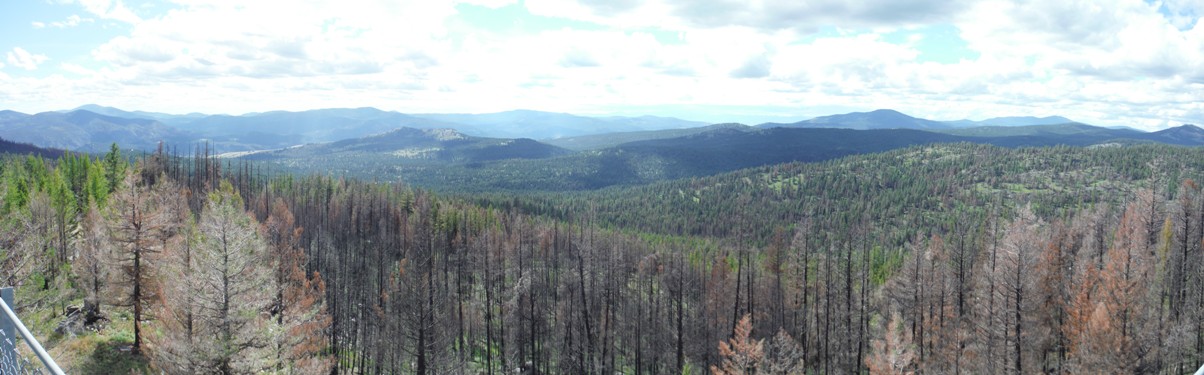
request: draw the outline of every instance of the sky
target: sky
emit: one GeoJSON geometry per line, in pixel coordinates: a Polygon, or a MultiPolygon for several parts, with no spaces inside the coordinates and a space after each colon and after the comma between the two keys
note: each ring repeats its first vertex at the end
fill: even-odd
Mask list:
{"type": "Polygon", "coordinates": [[[421,1],[197,0],[13,0],[0,3],[0,108],[30,113],[74,108],[86,103],[165,113],[237,114],[266,111],[368,106],[408,113],[480,113],[525,109],[592,115],[656,115],[711,122],[797,121],[821,115],[889,108],[919,117],[941,120],[1060,115],[1091,124],[1155,130],[1185,123],[1204,124],[1204,0],[1061,0],[1057,1],[949,0],[425,0],[421,1]]]}

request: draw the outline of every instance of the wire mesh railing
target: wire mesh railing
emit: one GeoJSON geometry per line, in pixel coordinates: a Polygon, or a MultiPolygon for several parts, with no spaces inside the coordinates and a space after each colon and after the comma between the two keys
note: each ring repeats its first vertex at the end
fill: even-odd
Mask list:
{"type": "Polygon", "coordinates": [[[47,374],[41,365],[35,365],[26,358],[18,353],[16,349],[16,338],[10,337],[4,332],[0,330],[0,344],[3,350],[0,350],[0,374],[47,374]]]}
{"type": "Polygon", "coordinates": [[[28,330],[13,311],[13,287],[0,288],[0,374],[51,374],[60,375],[64,373],[36,339],[28,330]],[[42,363],[39,365],[32,362],[19,353],[17,349],[18,333],[21,338],[42,363]]]}

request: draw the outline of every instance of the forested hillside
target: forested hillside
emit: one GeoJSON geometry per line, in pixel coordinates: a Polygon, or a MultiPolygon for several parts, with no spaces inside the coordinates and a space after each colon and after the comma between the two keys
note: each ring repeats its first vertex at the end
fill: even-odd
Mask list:
{"type": "Polygon", "coordinates": [[[347,176],[384,181],[400,181],[430,189],[474,193],[593,190],[614,186],[633,186],[683,178],[702,177],[744,169],[793,162],[815,162],[927,144],[965,142],[1010,147],[1070,146],[1105,147],[1155,143],[1200,145],[1200,129],[1189,125],[1153,133],[1117,130],[1078,124],[1023,127],[959,129],[964,135],[905,129],[753,128],[737,125],[718,125],[705,128],[641,133],[623,133],[567,139],[568,145],[603,144],[635,139],[605,148],[573,152],[527,139],[501,139],[472,137],[450,130],[421,130],[405,128],[375,136],[239,156],[290,173],[347,176]],[[452,139],[434,139],[431,132],[450,132],[452,139]]]}
{"type": "Polygon", "coordinates": [[[0,138],[0,153],[6,154],[25,155],[35,155],[48,158],[57,158],[63,154],[62,150],[40,148],[30,144],[14,142],[0,138]]]}
{"type": "Polygon", "coordinates": [[[1204,360],[1204,193],[1196,182],[1204,170],[1202,150],[1165,146],[1011,149],[969,144],[938,144],[811,163],[780,164],[713,176],[592,192],[440,196],[414,187],[318,176],[262,175],[258,166],[203,157],[181,158],[158,152],[131,164],[114,149],[101,158],[68,154],[56,160],[11,156],[0,164],[3,211],[0,262],[10,283],[18,286],[18,310],[71,373],[484,373],[804,373],[1190,373],[1204,360]]]}
{"type": "Polygon", "coordinates": [[[717,175],[585,192],[521,194],[516,200],[513,194],[472,193],[461,196],[487,205],[561,218],[585,211],[603,225],[660,234],[728,238],[747,230],[758,234],[752,238],[763,239],[777,226],[789,226],[809,217],[843,225],[865,220],[906,231],[892,238],[904,239],[914,232],[931,231],[926,227],[951,220],[946,214],[957,211],[984,212],[992,205],[1002,205],[1005,211],[1029,202],[1041,216],[1055,216],[1100,203],[1123,204],[1138,188],[1150,188],[1165,196],[1173,195],[1182,179],[1204,177],[1204,153],[1203,149],[1155,145],[1093,148],[1051,147],[1014,149],[964,143],[912,147],[883,153],[854,156],[813,163],[786,163],[717,175]]]}
{"type": "Polygon", "coordinates": [[[5,139],[22,143],[28,143],[39,147],[89,152],[102,152],[113,142],[119,142],[125,147],[152,151],[159,142],[185,142],[191,139],[187,133],[170,127],[151,119],[114,117],[99,114],[85,110],[74,110],[66,112],[45,112],[29,115],[13,111],[3,111],[0,115],[0,131],[5,139]]]}

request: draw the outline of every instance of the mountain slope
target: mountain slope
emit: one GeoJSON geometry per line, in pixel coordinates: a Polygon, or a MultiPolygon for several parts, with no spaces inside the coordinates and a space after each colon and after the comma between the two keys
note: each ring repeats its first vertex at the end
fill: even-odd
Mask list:
{"type": "Polygon", "coordinates": [[[671,139],[642,141],[623,144],[612,149],[618,152],[636,154],[641,158],[665,160],[665,175],[669,178],[707,175],[756,166],[798,161],[808,162],[825,160],[855,154],[876,152],[919,144],[962,141],[960,137],[907,129],[886,129],[861,131],[848,129],[805,129],[771,128],[755,131],[725,129],[671,139]]]}
{"type": "Polygon", "coordinates": [[[419,186],[462,191],[523,190],[585,190],[617,185],[641,184],[669,179],[702,176],[744,168],[795,161],[813,162],[862,153],[875,152],[921,144],[962,141],[964,137],[905,129],[859,131],[846,129],[755,129],[726,126],[683,137],[632,142],[609,148],[570,154],[559,148],[544,152],[541,147],[555,147],[522,140],[505,140],[469,137],[450,131],[441,140],[433,138],[430,130],[405,129],[379,136],[350,141],[300,147],[245,156],[249,159],[270,161],[295,171],[343,174],[351,176],[382,179],[399,179],[419,186]],[[526,150],[536,147],[532,157],[493,157],[489,155],[512,155],[518,150],[526,150]]]}
{"type": "Polygon", "coordinates": [[[307,143],[330,142],[339,140],[356,138],[384,132],[401,127],[424,128],[448,127],[448,124],[398,113],[382,111],[374,108],[327,109],[298,112],[278,111],[237,116],[221,115],[206,116],[177,126],[205,137],[221,152],[271,149],[287,147],[307,143]]]}
{"type": "Polygon", "coordinates": [[[758,127],[767,128],[781,127],[788,128],[842,128],[860,130],[883,129],[918,129],[922,130],[943,129],[952,127],[948,124],[941,122],[917,118],[889,109],[881,109],[869,112],[858,112],[818,117],[811,119],[789,124],[768,123],[759,125],[758,127]]]}
{"type": "MultiPolygon", "coordinates": [[[[1182,168],[1182,178],[1198,178],[1204,169],[1204,149],[1152,144],[1111,148],[1034,148],[1021,150],[966,143],[909,147],[880,153],[851,156],[822,163],[790,163],[746,169],[716,175],[585,192],[526,195],[525,201],[495,201],[501,207],[551,207],[570,203],[569,211],[588,208],[595,217],[608,225],[633,228],[654,233],[680,232],[717,235],[729,235],[750,230],[768,239],[775,228],[792,226],[805,218],[838,223],[860,222],[868,218],[859,210],[897,207],[889,213],[896,218],[873,216],[873,225],[915,228],[915,220],[903,220],[902,216],[925,218],[919,211],[938,210],[989,209],[998,198],[1020,203],[1001,207],[1017,208],[1027,202],[1039,210],[1079,210],[1084,201],[1122,203],[1143,185],[1130,182],[1151,179],[1150,164],[1175,166],[1162,171],[1167,172],[1182,168]],[[967,197],[972,206],[950,205],[949,197],[967,197]],[[732,217],[731,212],[757,213],[739,218],[732,217]],[[736,220],[750,221],[736,227],[736,220]]],[[[906,234],[897,239],[901,243],[907,241],[906,234]]]]}
{"type": "Polygon", "coordinates": [[[717,124],[708,126],[689,128],[631,132],[623,132],[589,135],[570,137],[546,139],[541,142],[576,151],[599,149],[617,146],[624,143],[650,140],[674,138],[703,133],[721,129],[753,130],[754,128],[740,124],[717,124]]]}
{"type": "Polygon", "coordinates": [[[181,115],[140,111],[127,111],[112,107],[103,106],[94,104],[86,104],[72,110],[84,110],[107,116],[114,117],[134,119],[147,119],[156,120],[169,125],[181,123],[201,118],[208,115],[196,113],[181,115]]]}
{"type": "Polygon", "coordinates": [[[1181,145],[1199,145],[1204,144],[1204,129],[1198,126],[1191,124],[1186,124],[1178,127],[1171,128],[1146,134],[1144,139],[1165,143],[1181,145]]]}
{"type": "MultiPolygon", "coordinates": [[[[1103,143],[1136,144],[1149,142],[1144,133],[1074,124],[1024,127],[996,127],[950,130],[953,134],[907,129],[860,130],[821,128],[750,128],[737,125],[713,126],[686,136],[628,142],[611,147],[568,154],[567,150],[533,152],[522,157],[485,157],[466,150],[485,149],[480,144],[506,146],[497,142],[512,142],[524,147],[493,149],[483,154],[503,154],[532,147],[555,147],[536,143],[469,137],[449,131],[451,139],[433,140],[431,130],[408,129],[358,140],[302,147],[250,156],[255,159],[271,160],[299,171],[342,174],[370,178],[403,180],[416,185],[437,189],[463,191],[522,190],[556,191],[563,190],[591,190],[617,185],[636,185],[672,179],[706,176],[746,168],[792,162],[816,162],[857,154],[873,153],[917,145],[962,142],[1011,147],[1051,146],[1055,145],[1088,146],[1103,143]]],[[[1168,133],[1164,137],[1179,137],[1168,133]]]]}
{"type": "Polygon", "coordinates": [[[671,129],[702,126],[707,124],[673,118],[649,116],[635,117],[588,117],[569,114],[524,110],[515,110],[505,112],[478,114],[419,114],[414,116],[449,123],[465,125],[463,131],[483,136],[511,138],[531,138],[546,139],[608,133],[671,129]]]}
{"type": "Polygon", "coordinates": [[[0,122],[10,121],[15,120],[26,118],[30,116],[30,115],[23,113],[10,110],[0,110],[0,122]]]}
{"type": "Polygon", "coordinates": [[[1038,146],[1062,144],[1062,145],[1083,146],[1106,143],[1128,144],[1153,142],[1177,145],[1196,146],[1204,145],[1204,130],[1194,125],[1185,125],[1150,133],[1121,128],[1108,128],[1076,123],[1054,125],[1006,126],[990,126],[941,130],[939,132],[953,135],[982,138],[987,143],[1005,146],[1038,146]]]}
{"type": "Polygon", "coordinates": [[[663,130],[693,128],[709,125],[711,123],[686,120],[672,117],[654,116],[645,115],[645,116],[630,117],[622,116],[596,117],[611,124],[618,127],[625,127],[649,131],[654,130],[663,130]]]}
{"type": "Polygon", "coordinates": [[[939,132],[948,134],[971,137],[1040,137],[1070,145],[1088,145],[1111,140],[1121,140],[1125,139],[1134,140],[1144,139],[1147,134],[1138,131],[1100,127],[1078,123],[1066,123],[1053,125],[1005,126],[988,126],[952,129],[939,130],[939,132]]]}
{"type": "MultiPolygon", "coordinates": [[[[80,124],[68,118],[71,113],[85,112],[103,116],[102,123],[123,126],[145,126],[145,140],[135,136],[111,134],[101,136],[95,142],[115,140],[135,148],[150,149],[161,139],[180,144],[207,142],[219,153],[277,149],[309,143],[323,143],[368,136],[403,127],[423,129],[452,128],[467,134],[505,138],[542,138],[627,131],[639,131],[698,127],[706,124],[673,118],[652,116],[630,117],[589,117],[534,111],[513,111],[482,115],[432,114],[422,117],[371,108],[342,108],[310,110],[297,112],[277,111],[239,115],[207,115],[197,114],[179,115],[127,110],[91,104],[69,111],[49,112],[32,116],[12,111],[0,111],[0,135],[42,146],[78,149],[93,147],[90,133],[76,127],[80,124]],[[70,130],[70,137],[59,137],[70,130]]],[[[110,126],[96,131],[109,132],[118,130],[110,126]]]]}
{"type": "Polygon", "coordinates": [[[281,148],[306,143],[328,142],[362,137],[404,127],[423,129],[452,128],[463,133],[486,137],[505,138],[543,138],[637,130],[659,129],[698,126],[704,124],[672,118],[647,116],[594,118],[566,114],[531,111],[513,111],[490,114],[434,114],[412,115],[383,111],[373,108],[326,109],[297,112],[280,111],[233,116],[219,115],[206,117],[178,125],[182,128],[206,136],[223,151],[238,151],[281,148]]]}
{"type": "Polygon", "coordinates": [[[30,144],[14,142],[0,138],[0,154],[27,155],[34,155],[47,158],[58,158],[65,152],[62,150],[41,148],[30,144]]]}
{"type": "Polygon", "coordinates": [[[486,138],[469,136],[452,129],[427,129],[399,128],[382,134],[321,144],[313,144],[272,151],[255,153],[245,157],[252,160],[285,161],[293,163],[317,162],[321,159],[337,162],[351,162],[382,163],[390,165],[408,164],[419,165],[439,165],[473,163],[507,159],[538,159],[567,154],[567,150],[528,139],[508,139],[486,138]]]}
{"type": "Polygon", "coordinates": [[[1019,126],[1042,125],[1051,125],[1071,123],[1075,123],[1074,121],[1064,117],[1058,116],[1037,117],[1029,116],[1013,116],[1009,117],[1001,117],[991,118],[979,121],[967,120],[943,121],[943,122],[953,126],[960,127],[999,126],[1019,126]]]}
{"type": "Polygon", "coordinates": [[[114,142],[126,147],[144,150],[152,150],[161,142],[173,144],[186,144],[192,142],[194,137],[187,133],[164,125],[157,121],[149,119],[136,119],[107,116],[84,110],[76,110],[69,112],[46,112],[25,116],[8,115],[0,117],[0,136],[12,141],[31,144],[41,147],[87,152],[104,151],[114,142]]]}

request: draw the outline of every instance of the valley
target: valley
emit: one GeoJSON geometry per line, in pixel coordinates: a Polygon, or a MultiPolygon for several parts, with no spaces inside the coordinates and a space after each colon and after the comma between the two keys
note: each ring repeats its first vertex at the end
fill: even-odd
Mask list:
{"type": "MultiPolygon", "coordinates": [[[[296,369],[297,373],[323,372],[499,373],[513,366],[530,373],[683,372],[727,366],[735,355],[715,343],[760,342],[758,366],[787,372],[888,373],[897,366],[928,372],[988,372],[995,362],[1015,368],[1089,369],[1095,361],[1126,357],[1132,370],[1174,372],[1202,354],[1170,342],[1204,342],[1191,305],[1201,300],[1200,238],[1204,224],[1204,152],[1201,129],[1190,124],[1154,132],[1099,127],[1052,118],[1019,117],[953,124],[879,111],[780,125],[663,123],[677,128],[610,132],[540,140],[473,133],[494,126],[477,117],[390,114],[370,109],[254,114],[238,119],[193,114],[178,116],[107,109],[104,115],[85,110],[33,115],[7,114],[0,135],[34,143],[3,142],[0,166],[4,240],[0,257],[35,329],[67,368],[82,372],[200,371],[201,355],[296,369]],[[229,331],[202,313],[221,298],[242,301],[234,311],[246,329],[229,331]],[[1123,340],[1142,351],[1104,354],[1089,348],[1100,340],[1123,340]],[[74,126],[92,142],[41,133],[74,126]],[[1149,334],[1079,328],[1097,322],[1149,334]],[[246,344],[234,355],[214,350],[227,341],[246,344]],[[225,279],[235,290],[193,286],[225,279]],[[238,274],[219,266],[221,257],[238,262],[238,274]],[[898,363],[891,353],[927,354],[898,363]],[[82,315],[60,316],[58,306],[69,305],[82,315]],[[50,148],[80,146],[81,153],[50,148]]],[[[525,134],[552,133],[531,122],[525,134]]],[[[524,119],[562,116],[522,113],[524,119]]]]}

